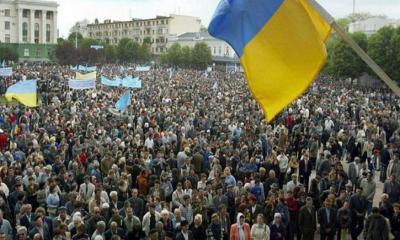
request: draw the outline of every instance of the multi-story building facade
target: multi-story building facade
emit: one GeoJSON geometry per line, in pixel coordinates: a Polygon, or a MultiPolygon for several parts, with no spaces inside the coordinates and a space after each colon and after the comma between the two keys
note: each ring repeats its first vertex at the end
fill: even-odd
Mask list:
{"type": "Polygon", "coordinates": [[[240,69],[240,61],[233,48],[226,42],[219,39],[213,37],[207,32],[188,32],[183,34],[176,37],[171,38],[167,46],[168,48],[174,44],[179,43],[182,47],[187,46],[193,48],[197,42],[202,42],[206,43],[209,47],[213,58],[213,62],[231,69],[240,69]]]}
{"type": "Polygon", "coordinates": [[[171,37],[175,37],[186,32],[196,32],[200,31],[201,22],[199,18],[189,16],[177,15],[173,14],[169,16],[159,16],[149,19],[135,19],[128,21],[117,21],[105,20],[102,24],[95,20],[95,24],[87,24],[88,37],[100,40],[112,44],[117,45],[122,38],[129,38],[139,43],[143,43],[147,37],[150,41],[151,45],[150,49],[152,54],[160,54],[166,51],[168,42],[171,37]]]}
{"type": "Polygon", "coordinates": [[[49,46],[53,44],[57,43],[58,32],[57,29],[57,9],[58,5],[56,1],[33,0],[0,0],[0,41],[3,45],[7,45],[15,49],[18,53],[20,60],[42,60],[47,59],[49,46]]]}
{"type": "Polygon", "coordinates": [[[349,32],[351,33],[358,32],[362,32],[366,34],[368,36],[370,36],[375,33],[380,29],[383,27],[387,26],[391,26],[396,27],[400,26],[400,20],[396,19],[390,19],[385,17],[381,17],[377,16],[379,17],[372,17],[361,21],[357,21],[349,24],[349,32]]]}

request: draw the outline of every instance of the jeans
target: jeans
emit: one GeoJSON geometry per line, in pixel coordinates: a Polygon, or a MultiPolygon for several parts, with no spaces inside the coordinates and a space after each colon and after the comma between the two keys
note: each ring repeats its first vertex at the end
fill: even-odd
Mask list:
{"type": "Polygon", "coordinates": [[[373,203],[373,201],[371,200],[367,200],[367,207],[368,215],[371,214],[373,203]]]}

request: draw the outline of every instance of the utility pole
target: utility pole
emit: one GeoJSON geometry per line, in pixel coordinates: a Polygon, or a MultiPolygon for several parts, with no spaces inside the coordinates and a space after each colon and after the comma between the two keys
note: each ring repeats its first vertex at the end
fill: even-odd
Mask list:
{"type": "Polygon", "coordinates": [[[78,48],[78,39],[77,37],[79,26],[77,23],[75,30],[75,47],[78,48]]]}
{"type": "Polygon", "coordinates": [[[356,5],[356,0],[353,0],[353,17],[354,17],[356,5]]]}

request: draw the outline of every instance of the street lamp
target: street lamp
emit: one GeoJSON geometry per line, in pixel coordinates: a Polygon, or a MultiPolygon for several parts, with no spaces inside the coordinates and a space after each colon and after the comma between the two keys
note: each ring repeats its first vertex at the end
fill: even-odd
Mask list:
{"type": "Polygon", "coordinates": [[[75,27],[76,31],[75,29],[75,47],[78,48],[78,40],[77,36],[78,32],[78,29],[80,29],[80,27],[77,23],[76,29],[75,27]]]}

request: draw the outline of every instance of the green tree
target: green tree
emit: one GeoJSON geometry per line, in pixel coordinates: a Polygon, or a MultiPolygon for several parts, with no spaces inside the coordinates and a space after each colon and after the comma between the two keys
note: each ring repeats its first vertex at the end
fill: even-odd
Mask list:
{"type": "MultiPolygon", "coordinates": [[[[338,37],[334,37],[327,43],[328,55],[328,63],[325,69],[325,73],[336,76],[340,78],[350,78],[354,79],[358,77],[363,73],[367,71],[367,66],[357,54],[350,48],[348,44],[341,39],[336,38],[338,37]]],[[[366,35],[363,33],[355,33],[350,35],[360,47],[366,51],[368,43],[366,35]]]]}
{"type": "Polygon", "coordinates": [[[110,63],[111,62],[115,62],[117,60],[117,56],[116,47],[110,44],[105,44],[104,47],[104,51],[103,51],[106,61],[110,63]]]}
{"type": "Polygon", "coordinates": [[[83,37],[80,33],[76,33],[75,32],[71,33],[68,37],[68,41],[74,44],[74,47],[77,39],[78,47],[80,47],[80,44],[83,38],[83,37]]]}
{"type": "Polygon", "coordinates": [[[64,65],[74,65],[79,63],[79,55],[78,51],[71,42],[66,41],[66,42],[57,45],[55,49],[55,55],[58,60],[59,64],[64,65]]]}
{"type": "Polygon", "coordinates": [[[180,44],[179,43],[175,43],[168,49],[167,54],[167,58],[168,64],[169,64],[175,67],[178,66],[180,66],[182,62],[182,49],[180,44]]]}
{"type": "Polygon", "coordinates": [[[131,39],[127,38],[122,38],[124,39],[121,39],[118,45],[116,50],[118,59],[122,62],[128,62],[133,60],[134,52],[133,46],[133,42],[131,39]]]}
{"type": "Polygon", "coordinates": [[[187,68],[189,68],[192,64],[193,59],[192,58],[192,49],[190,47],[186,46],[181,48],[181,66],[187,68]]]}
{"type": "Polygon", "coordinates": [[[212,56],[211,51],[207,44],[203,42],[199,42],[201,43],[196,43],[192,52],[192,60],[193,66],[194,68],[203,70],[209,65],[212,63],[212,56]]]}
{"type": "Polygon", "coordinates": [[[90,38],[84,38],[82,39],[81,40],[81,41],[79,45],[80,48],[89,48],[93,45],[101,45],[99,40],[94,39],[90,38]]]}
{"type": "Polygon", "coordinates": [[[391,27],[384,27],[370,37],[368,43],[368,52],[371,57],[393,80],[400,82],[400,71],[398,65],[400,61],[400,28],[395,28],[391,27]]]}
{"type": "Polygon", "coordinates": [[[12,61],[16,62],[18,59],[18,54],[12,49],[8,47],[0,47],[0,59],[1,61],[5,60],[8,61],[12,61]]]}

